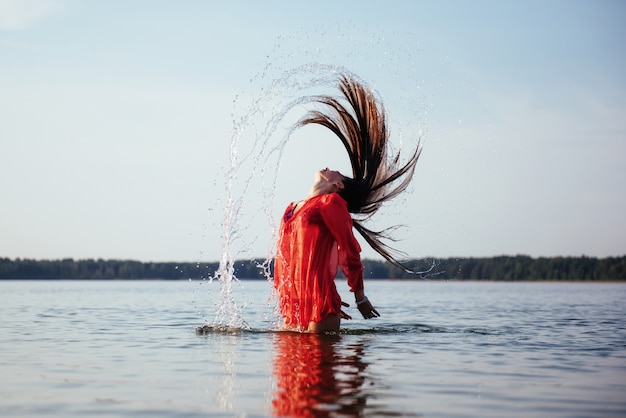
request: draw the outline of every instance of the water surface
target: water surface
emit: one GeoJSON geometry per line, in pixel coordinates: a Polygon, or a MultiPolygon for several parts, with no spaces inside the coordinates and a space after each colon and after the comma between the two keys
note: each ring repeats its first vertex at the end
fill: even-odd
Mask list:
{"type": "MultiPolygon", "coordinates": [[[[0,332],[0,417],[46,417],[123,416],[176,417],[306,415],[325,416],[522,417],[626,417],[626,284],[555,283],[493,283],[368,281],[365,290],[382,315],[374,320],[357,319],[355,306],[347,309],[356,319],[343,323],[339,335],[313,336],[274,331],[276,322],[268,283],[243,281],[235,290],[249,328],[196,335],[195,328],[211,321],[213,302],[220,297],[217,284],[155,281],[129,282],[0,281],[2,326],[0,332]]],[[[341,294],[350,300],[344,281],[338,283],[341,294]]]]}

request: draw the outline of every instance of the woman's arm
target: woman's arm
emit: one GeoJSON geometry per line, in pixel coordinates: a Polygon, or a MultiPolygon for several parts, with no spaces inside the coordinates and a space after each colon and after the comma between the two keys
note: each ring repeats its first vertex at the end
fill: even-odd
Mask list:
{"type": "Polygon", "coordinates": [[[327,195],[324,200],[321,212],[326,225],[338,244],[340,249],[339,254],[339,263],[343,272],[346,275],[350,289],[355,295],[355,300],[357,307],[365,319],[381,316],[365,296],[363,280],[363,266],[360,257],[361,248],[353,233],[352,225],[352,219],[347,208],[347,203],[337,193],[327,195]]]}
{"type": "Polygon", "coordinates": [[[321,203],[321,215],[326,226],[339,246],[339,264],[348,281],[351,292],[363,291],[363,277],[362,279],[363,267],[360,257],[361,248],[353,233],[352,226],[352,219],[347,209],[347,203],[336,193],[325,195],[321,203]]]}

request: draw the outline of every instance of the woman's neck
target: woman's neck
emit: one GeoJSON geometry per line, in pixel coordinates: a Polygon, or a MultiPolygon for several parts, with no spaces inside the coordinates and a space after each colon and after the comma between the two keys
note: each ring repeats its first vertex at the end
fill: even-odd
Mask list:
{"type": "Polygon", "coordinates": [[[334,185],[327,182],[319,181],[313,184],[306,198],[307,199],[324,194],[329,194],[337,191],[337,187],[334,185]]]}
{"type": "Polygon", "coordinates": [[[307,196],[306,196],[304,200],[308,200],[312,198],[321,194],[321,193],[316,192],[312,190],[311,190],[307,196]]]}

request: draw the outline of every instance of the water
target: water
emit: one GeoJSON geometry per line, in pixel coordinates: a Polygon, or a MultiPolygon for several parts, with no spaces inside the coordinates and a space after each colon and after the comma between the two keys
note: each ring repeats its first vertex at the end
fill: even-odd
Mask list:
{"type": "MultiPolygon", "coordinates": [[[[277,324],[268,282],[237,282],[232,290],[243,301],[242,314],[250,328],[197,335],[194,328],[205,324],[193,300],[220,300],[218,283],[144,282],[20,282],[0,281],[2,326],[0,330],[0,416],[5,417],[149,417],[268,416],[281,414],[302,416],[545,417],[626,417],[626,284],[408,282],[368,281],[365,291],[381,313],[381,318],[368,321],[356,318],[354,305],[348,310],[356,319],[342,323],[340,334],[320,337],[273,331],[277,324]]],[[[345,299],[350,298],[344,281],[337,284],[345,299]]]]}

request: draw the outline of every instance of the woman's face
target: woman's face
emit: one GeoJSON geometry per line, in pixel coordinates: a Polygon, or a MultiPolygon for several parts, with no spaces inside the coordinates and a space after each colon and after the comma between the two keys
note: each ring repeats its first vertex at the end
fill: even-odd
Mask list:
{"type": "Polygon", "coordinates": [[[316,181],[328,183],[330,185],[334,185],[339,189],[343,189],[343,180],[344,176],[338,171],[331,170],[328,168],[324,168],[316,173],[316,181]]]}

